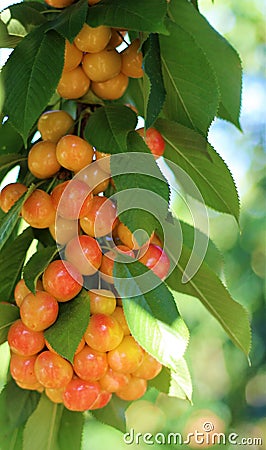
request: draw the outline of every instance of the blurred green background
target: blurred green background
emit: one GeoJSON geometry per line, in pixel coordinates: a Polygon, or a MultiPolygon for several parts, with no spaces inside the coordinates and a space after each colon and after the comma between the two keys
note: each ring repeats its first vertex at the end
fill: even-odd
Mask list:
{"type": "MultiPolygon", "coordinates": [[[[266,323],[265,292],[266,202],[265,144],[266,90],[265,69],[266,7],[262,0],[199,0],[200,10],[217,30],[221,32],[238,51],[241,57],[244,71],[241,122],[243,133],[221,120],[216,120],[210,129],[209,140],[229,166],[238,187],[241,205],[240,230],[233,218],[210,211],[210,225],[211,237],[223,254],[225,264],[223,277],[233,297],[247,308],[252,323],[253,342],[249,365],[243,354],[231,343],[221,328],[196,299],[177,295],[178,306],[191,332],[191,337],[186,357],[191,373],[194,387],[193,404],[152,392],[148,393],[145,398],[131,405],[127,412],[128,428],[134,427],[135,432],[149,432],[154,435],[159,432],[179,432],[184,435],[197,429],[202,432],[203,422],[211,422],[215,427],[215,432],[236,433],[245,438],[263,438],[263,446],[254,443],[247,446],[251,450],[266,448],[266,323]]],[[[150,445],[145,445],[140,438],[140,444],[125,445],[120,432],[87,417],[82,450],[99,450],[103,448],[112,450],[137,449],[148,449],[150,445]]],[[[0,349],[0,388],[4,380],[8,362],[5,343],[0,349]]],[[[192,448],[185,445],[162,445],[154,443],[151,448],[192,448]]],[[[222,448],[233,450],[236,446],[227,442],[222,448]]],[[[186,216],[182,210],[178,209],[178,217],[186,216]]],[[[205,448],[205,444],[191,445],[196,448],[205,448]]],[[[181,208],[177,203],[172,207],[181,208]]]]}

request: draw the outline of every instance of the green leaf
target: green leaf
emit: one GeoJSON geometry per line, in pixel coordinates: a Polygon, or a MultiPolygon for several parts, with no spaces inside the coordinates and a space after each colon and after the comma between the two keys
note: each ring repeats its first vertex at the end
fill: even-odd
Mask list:
{"type": "Polygon", "coordinates": [[[0,48],[13,48],[21,41],[21,37],[10,34],[9,33],[6,25],[1,19],[0,22],[0,48]]]}
{"type": "Polygon", "coordinates": [[[16,153],[20,151],[22,149],[23,145],[23,141],[20,135],[12,126],[8,120],[6,121],[5,121],[3,125],[0,125],[0,154],[7,154],[16,153]]]}
{"type": "Polygon", "coordinates": [[[183,399],[188,399],[191,403],[192,399],[192,390],[193,392],[192,382],[188,367],[186,361],[182,356],[178,362],[176,371],[171,371],[171,379],[169,391],[169,396],[177,397],[183,399]]]}
{"type": "Polygon", "coordinates": [[[33,28],[46,22],[46,19],[44,15],[40,13],[42,11],[46,9],[44,5],[37,10],[35,5],[30,3],[26,4],[19,3],[21,4],[10,5],[8,9],[11,15],[10,22],[15,20],[22,24],[26,31],[30,32],[33,28]]]}
{"type": "Polygon", "coordinates": [[[12,207],[0,220],[0,252],[3,247],[11,235],[19,219],[21,210],[23,204],[35,189],[35,185],[31,185],[28,190],[25,194],[23,194],[20,198],[12,207]]]}
{"type": "Polygon", "coordinates": [[[8,331],[10,326],[20,317],[19,310],[16,305],[5,303],[0,303],[0,344],[1,344],[7,340],[8,331]]]}
{"type": "Polygon", "coordinates": [[[64,54],[65,40],[56,31],[49,31],[45,34],[45,25],[35,29],[23,39],[12,53],[4,67],[2,72],[5,96],[4,111],[13,125],[22,136],[25,143],[32,127],[48,103],[56,88],[60,78],[64,62],[64,54]],[[47,67],[51,69],[47,71],[47,67]]]}
{"type": "Polygon", "coordinates": [[[13,292],[17,282],[21,277],[21,273],[25,260],[28,249],[33,239],[32,229],[29,227],[22,232],[12,243],[8,243],[4,246],[0,252],[0,266],[5,269],[0,272],[0,297],[1,301],[10,301],[13,297],[13,292]]]}
{"type": "Polygon", "coordinates": [[[144,86],[146,86],[145,111],[145,127],[148,128],[152,126],[160,113],[165,101],[166,93],[163,80],[161,62],[159,39],[157,34],[150,34],[149,38],[145,42],[143,46],[144,57],[143,62],[145,73],[148,77],[144,76],[144,86]]]}
{"type": "Polygon", "coordinates": [[[214,70],[219,87],[220,95],[221,95],[218,115],[224,119],[229,120],[240,129],[239,119],[241,100],[241,85],[242,76],[241,61],[238,54],[228,41],[221,36],[217,31],[213,29],[207,20],[193,8],[191,4],[185,0],[179,0],[171,2],[169,6],[171,15],[177,24],[193,36],[198,45],[200,46],[214,70]]]}
{"type": "Polygon", "coordinates": [[[117,396],[113,395],[111,399],[108,404],[104,407],[100,409],[90,411],[93,416],[99,421],[107,425],[109,425],[123,432],[127,431],[126,430],[125,411],[128,407],[129,403],[125,401],[118,398],[117,396]]]}
{"type": "Polygon", "coordinates": [[[170,369],[164,366],[163,365],[162,369],[158,375],[154,378],[150,380],[149,381],[149,387],[152,387],[156,389],[160,392],[162,392],[168,394],[169,392],[170,385],[171,379],[171,373],[170,369]]]}
{"type": "Polygon", "coordinates": [[[134,78],[129,78],[129,83],[125,93],[119,100],[116,100],[120,103],[125,104],[129,104],[135,106],[138,112],[138,115],[144,117],[144,102],[143,89],[144,91],[143,82],[143,78],[133,79],[134,78]]]}
{"type": "Polygon", "coordinates": [[[57,18],[51,21],[50,24],[51,28],[54,29],[62,35],[66,39],[72,42],[81,29],[86,20],[87,13],[88,7],[88,0],[81,0],[76,3],[66,8],[59,14],[57,18]]]}
{"type": "Polygon", "coordinates": [[[114,267],[114,272],[115,287],[122,299],[125,314],[131,333],[134,337],[145,350],[164,365],[174,370],[176,369],[178,360],[185,352],[189,337],[188,331],[183,321],[180,317],[173,296],[167,287],[155,274],[142,264],[137,261],[129,264],[120,263],[115,260],[114,267]]]}
{"type": "Polygon", "coordinates": [[[83,289],[80,294],[72,300],[64,303],[59,303],[59,314],[57,320],[50,328],[45,331],[45,337],[54,350],[62,356],[73,363],[74,354],[88,326],[90,315],[90,302],[88,293],[83,289]]]}
{"type": "Polygon", "coordinates": [[[212,208],[219,211],[233,215],[238,221],[239,215],[239,200],[235,184],[231,174],[227,166],[223,160],[215,151],[199,134],[188,129],[177,123],[161,119],[156,122],[156,127],[162,134],[165,140],[166,144],[164,155],[165,159],[171,161],[175,164],[170,164],[171,169],[175,172],[179,182],[183,182],[185,191],[190,195],[194,196],[195,186],[199,189],[205,203],[212,208]],[[184,170],[189,176],[191,180],[182,176],[182,174],[178,167],[184,170]],[[203,146],[207,147],[209,158],[200,150],[203,146]]]}
{"type": "Polygon", "coordinates": [[[59,429],[58,432],[58,439],[60,450],[79,450],[81,447],[82,435],[83,431],[84,419],[84,414],[81,412],[76,412],[70,411],[65,408],[64,407],[63,411],[59,429]]]}
{"type": "Polygon", "coordinates": [[[173,22],[169,22],[168,27],[170,32],[170,36],[160,36],[160,43],[164,82],[167,94],[164,110],[164,113],[167,118],[174,120],[190,128],[197,130],[206,135],[209,127],[218,110],[219,100],[219,93],[216,79],[212,68],[205,54],[198,45],[189,33],[173,22]]]}
{"type": "Polygon", "coordinates": [[[23,270],[23,277],[26,285],[30,290],[31,292],[35,293],[37,280],[44,271],[48,264],[52,261],[54,257],[58,252],[57,246],[50,247],[50,246],[40,250],[33,254],[33,255],[29,260],[25,266],[23,270]]]}
{"type": "Polygon", "coordinates": [[[4,388],[0,395],[0,446],[1,450],[22,450],[22,435],[23,427],[17,428],[14,429],[11,425],[7,412],[6,398],[7,396],[7,390],[8,389],[4,388]]]}
{"type": "Polygon", "coordinates": [[[23,450],[31,450],[35,449],[42,450],[58,450],[57,438],[62,412],[62,405],[53,403],[43,394],[38,405],[38,406],[28,420],[25,427],[23,435],[23,450]]]}
{"type": "MultiPolygon", "coordinates": [[[[251,343],[251,336],[248,315],[247,311],[238,303],[234,301],[224,285],[214,272],[203,262],[192,279],[187,280],[186,268],[191,253],[184,245],[181,256],[177,263],[176,267],[168,277],[166,281],[170,288],[179,292],[198,298],[206,308],[219,322],[233,342],[248,356],[251,343]]],[[[169,257],[172,258],[172,251],[168,248],[166,251],[169,257]]]]}
{"type": "Polygon", "coordinates": [[[118,105],[110,105],[97,109],[90,117],[87,123],[84,133],[85,139],[92,145],[96,147],[98,151],[112,154],[116,153],[125,152],[127,149],[127,136],[130,130],[134,130],[137,123],[136,114],[129,108],[125,106],[116,104],[118,105]]]}
{"type": "Polygon", "coordinates": [[[26,421],[36,408],[38,403],[40,399],[40,394],[36,391],[32,391],[19,388],[15,382],[11,380],[6,387],[6,391],[7,395],[6,400],[6,412],[8,416],[11,428],[15,428],[25,423],[26,421]]]}
{"type": "Polygon", "coordinates": [[[146,32],[155,32],[167,34],[167,30],[164,24],[164,20],[166,13],[166,2],[163,0],[157,0],[155,4],[153,0],[135,0],[133,3],[132,0],[116,0],[115,6],[113,0],[102,0],[102,1],[90,8],[88,12],[87,23],[92,26],[106,25],[119,28],[125,28],[130,30],[134,30],[146,32]]]}
{"type": "Polygon", "coordinates": [[[24,155],[11,153],[9,154],[5,154],[0,156],[0,164],[1,170],[5,169],[9,169],[13,167],[19,163],[27,160],[27,157],[23,156],[24,155]]]}

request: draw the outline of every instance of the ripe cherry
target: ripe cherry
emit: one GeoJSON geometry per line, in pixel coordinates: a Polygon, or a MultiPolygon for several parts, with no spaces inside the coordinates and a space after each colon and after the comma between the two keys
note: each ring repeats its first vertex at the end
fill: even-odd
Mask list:
{"type": "Polygon", "coordinates": [[[164,251],[163,249],[156,245],[152,244],[150,244],[145,254],[138,260],[152,270],[157,276],[163,280],[164,279],[165,279],[169,272],[170,266],[170,261],[167,255],[164,251]]]}
{"type": "Polygon", "coordinates": [[[30,171],[36,178],[43,179],[51,177],[57,173],[60,170],[61,166],[56,156],[56,145],[54,142],[46,140],[48,141],[41,141],[34,144],[29,152],[28,157],[28,167],[30,171]]]}
{"type": "Polygon", "coordinates": [[[63,71],[67,72],[72,70],[79,66],[81,62],[83,56],[83,52],[76,47],[74,43],[72,45],[67,39],[65,45],[64,64],[63,71]]]}
{"type": "Polygon", "coordinates": [[[112,398],[112,394],[111,393],[107,391],[101,390],[96,400],[90,408],[90,410],[100,409],[107,405],[111,399],[112,398]]]}
{"type": "Polygon", "coordinates": [[[34,369],[37,379],[44,387],[48,388],[52,388],[56,389],[65,387],[70,381],[72,379],[73,373],[72,365],[66,360],[59,355],[48,350],[39,354],[35,362],[34,369]]]}
{"type": "Polygon", "coordinates": [[[103,289],[94,289],[89,291],[90,303],[90,310],[91,314],[105,314],[109,315],[113,313],[115,311],[116,305],[116,300],[115,296],[112,291],[103,289]]]}
{"type": "Polygon", "coordinates": [[[59,260],[55,260],[48,265],[43,274],[42,282],[45,290],[55,297],[59,302],[64,302],[72,299],[79,293],[82,288],[83,281],[83,277],[73,264],[67,261],[59,260]]]}
{"type": "Polygon", "coordinates": [[[106,352],[101,352],[91,348],[87,345],[82,349],[79,353],[75,355],[74,360],[73,367],[76,374],[82,379],[88,381],[94,381],[98,380],[105,375],[108,367],[106,352]]]}
{"type": "Polygon", "coordinates": [[[16,383],[21,389],[32,390],[37,391],[41,393],[43,392],[44,388],[38,381],[34,383],[27,383],[21,382],[17,380],[16,379],[16,383]]]}
{"type": "Polygon", "coordinates": [[[94,195],[95,195],[106,190],[109,184],[109,176],[100,168],[100,164],[97,162],[93,162],[95,163],[91,164],[85,168],[76,175],[76,179],[80,180],[86,183],[91,189],[94,195]]]}
{"type": "MultiPolygon", "coordinates": [[[[22,302],[26,296],[27,295],[31,292],[26,285],[24,279],[20,279],[22,280],[19,280],[15,287],[14,294],[14,298],[16,303],[18,307],[20,307],[22,302]]],[[[43,288],[41,280],[38,279],[37,281],[36,290],[43,290],[43,288]]]]}
{"type": "Polygon", "coordinates": [[[142,397],[145,393],[147,389],[147,380],[146,380],[132,376],[131,377],[127,386],[120,390],[116,392],[116,395],[120,398],[124,400],[129,401],[136,400],[142,397]]]}
{"type": "Polygon", "coordinates": [[[65,249],[65,256],[66,260],[72,263],[76,267],[78,267],[81,274],[90,276],[97,272],[101,264],[102,258],[102,254],[101,249],[97,241],[93,238],[89,236],[83,235],[81,236],[75,237],[68,242],[65,249]]]}
{"type": "Polygon", "coordinates": [[[70,114],[63,110],[50,110],[52,111],[47,111],[42,114],[39,119],[37,125],[38,130],[41,134],[43,140],[48,140],[57,143],[60,138],[64,135],[70,133],[74,130],[74,121],[70,114]]]}
{"type": "Polygon", "coordinates": [[[46,3],[50,6],[56,8],[64,8],[72,4],[75,0],[45,0],[46,3]]]}
{"type": "Polygon", "coordinates": [[[99,381],[102,388],[103,389],[110,392],[115,392],[119,390],[124,388],[128,383],[131,375],[115,371],[109,367],[106,373],[105,374],[99,381]]]}
{"type": "Polygon", "coordinates": [[[122,328],[116,319],[115,319],[109,315],[101,314],[93,314],[90,319],[87,329],[84,335],[85,340],[88,345],[94,349],[102,352],[106,352],[111,350],[117,347],[121,342],[124,336],[122,328]]]}
{"type": "Polygon", "coordinates": [[[72,181],[67,181],[60,184],[56,186],[53,190],[51,194],[51,200],[53,205],[56,210],[58,215],[63,218],[69,220],[75,220],[82,217],[86,216],[90,211],[92,204],[93,195],[88,185],[82,181],[75,179],[70,180],[72,181]]]}
{"type": "Polygon", "coordinates": [[[129,81],[127,76],[120,72],[119,74],[112,78],[106,81],[102,82],[92,82],[91,87],[92,91],[99,97],[106,100],[114,100],[118,99],[123,96],[128,86],[129,81]]]}
{"type": "Polygon", "coordinates": [[[143,58],[142,53],[139,49],[140,47],[140,41],[139,39],[135,39],[128,47],[123,50],[121,54],[122,58],[122,64],[121,71],[126,75],[129,77],[134,78],[142,78],[144,73],[142,67],[142,62],[143,58]]]}
{"type": "Polygon", "coordinates": [[[22,355],[27,356],[35,355],[43,349],[45,344],[44,335],[42,331],[37,332],[30,329],[19,319],[11,325],[8,332],[8,340],[9,346],[12,352],[22,355]]]}
{"type": "Polygon", "coordinates": [[[58,94],[62,97],[66,99],[77,99],[85,95],[88,90],[90,86],[90,79],[86,75],[82,68],[79,66],[72,70],[67,72],[63,72],[58,84],[57,89],[58,94]]]}
{"type": "Polygon", "coordinates": [[[32,385],[38,382],[34,369],[34,367],[36,360],[36,355],[26,356],[20,355],[13,353],[10,360],[10,372],[13,379],[21,383],[25,383],[31,385],[32,385]]]}
{"type": "Polygon", "coordinates": [[[0,198],[0,202],[1,208],[5,213],[7,213],[19,198],[27,191],[27,187],[24,184],[20,183],[11,183],[7,185],[1,190],[0,198]]]}
{"type": "Polygon", "coordinates": [[[26,296],[22,302],[20,309],[20,315],[23,323],[30,329],[36,331],[40,331],[44,330],[50,326],[56,321],[58,314],[59,309],[57,301],[54,296],[44,291],[37,291],[36,294],[31,293],[26,296]]]}
{"type": "Polygon", "coordinates": [[[41,229],[49,227],[53,222],[55,218],[55,209],[53,205],[49,194],[42,190],[36,189],[25,202],[22,207],[21,213],[24,220],[30,225],[35,228],[39,228],[41,229]]]}
{"type": "Polygon", "coordinates": [[[83,380],[79,378],[73,378],[67,385],[63,394],[63,402],[65,407],[70,410],[75,411],[85,411],[89,409],[93,404],[96,400],[101,390],[98,382],[91,382],[83,380]]]}
{"type": "Polygon", "coordinates": [[[143,137],[144,140],[151,152],[155,157],[159,157],[163,155],[165,148],[165,143],[164,139],[159,131],[152,127],[148,128],[145,132],[144,128],[139,128],[141,129],[136,130],[141,137],[143,137]]]}
{"type": "Polygon", "coordinates": [[[74,40],[75,46],[83,52],[93,53],[97,53],[101,51],[105,48],[109,41],[111,37],[111,28],[102,25],[97,27],[91,27],[87,24],[84,24],[83,27],[74,40]]]}
{"type": "Polygon", "coordinates": [[[100,168],[102,170],[108,174],[109,175],[111,174],[110,161],[111,156],[107,154],[96,150],[95,152],[97,163],[97,164],[100,168]]]}
{"type": "Polygon", "coordinates": [[[121,306],[117,306],[112,314],[112,318],[113,316],[120,324],[123,330],[125,336],[129,336],[130,334],[130,330],[127,323],[123,309],[121,306]]]}
{"type": "Polygon", "coordinates": [[[124,254],[132,258],[132,259],[135,257],[134,252],[127,247],[123,245],[117,245],[114,250],[107,251],[103,256],[102,258],[102,262],[100,268],[100,275],[103,280],[111,284],[114,284],[113,274],[114,260],[118,258],[119,258],[119,256],[124,254]]]}
{"type": "Polygon", "coordinates": [[[97,53],[86,53],[83,58],[82,62],[82,66],[84,71],[90,80],[96,82],[103,82],[108,80],[119,74],[121,69],[121,55],[115,50],[111,50],[105,49],[97,53]]]}
{"type": "Polygon", "coordinates": [[[80,234],[80,228],[77,222],[73,220],[68,220],[63,218],[58,215],[56,218],[55,222],[53,223],[49,226],[49,230],[53,238],[58,244],[63,245],[67,244],[68,242],[78,234],[80,234]]]}
{"type": "Polygon", "coordinates": [[[155,378],[160,372],[162,368],[162,364],[159,362],[149,354],[145,351],[143,361],[141,364],[137,369],[137,370],[132,373],[135,377],[142,378],[148,380],[155,378]]]}
{"type": "Polygon", "coordinates": [[[108,234],[111,233],[113,228],[115,224],[116,216],[116,207],[114,203],[109,199],[103,196],[94,196],[91,202],[91,206],[89,211],[85,217],[80,218],[80,225],[84,232],[90,236],[99,238],[108,234]]]}
{"type": "Polygon", "coordinates": [[[59,403],[57,404],[63,403],[63,394],[65,389],[64,387],[62,388],[45,388],[45,393],[48,398],[54,403],[59,403]]]}
{"type": "Polygon", "coordinates": [[[144,351],[132,336],[125,336],[121,343],[114,349],[108,353],[108,362],[110,367],[115,371],[125,373],[130,373],[135,371],[140,366],[143,361],[144,357],[144,351]]]}
{"type": "Polygon", "coordinates": [[[65,168],[69,170],[77,172],[81,170],[92,162],[93,154],[94,154],[92,146],[85,140],[75,135],[69,134],[60,138],[57,144],[56,149],[56,157],[59,163],[65,168]]]}

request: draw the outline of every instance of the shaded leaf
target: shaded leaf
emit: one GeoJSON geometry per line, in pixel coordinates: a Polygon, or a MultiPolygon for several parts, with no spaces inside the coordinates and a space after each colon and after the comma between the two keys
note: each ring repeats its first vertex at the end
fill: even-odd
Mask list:
{"type": "Polygon", "coordinates": [[[60,425],[58,432],[58,439],[60,450],[79,450],[81,447],[82,435],[83,431],[84,419],[84,414],[81,412],[76,412],[68,410],[64,407],[62,414],[60,425]]]}
{"type": "Polygon", "coordinates": [[[9,116],[9,120],[22,136],[25,142],[32,127],[48,103],[56,88],[60,78],[64,62],[64,52],[65,40],[56,31],[50,31],[44,33],[46,25],[35,29],[24,38],[17,46],[10,56],[2,71],[5,95],[4,110],[5,114],[9,116]],[[54,69],[47,71],[47,67],[54,69]]]}
{"type": "Polygon", "coordinates": [[[45,337],[53,349],[63,357],[73,363],[74,354],[88,326],[90,315],[90,301],[88,292],[84,290],[72,300],[64,303],[59,303],[59,314],[55,323],[45,331],[45,337]]]}
{"type": "Polygon", "coordinates": [[[150,34],[149,38],[145,42],[143,46],[143,52],[144,56],[143,63],[144,69],[148,79],[144,75],[144,86],[146,86],[145,93],[145,127],[148,128],[152,126],[160,113],[164,104],[166,96],[166,91],[165,91],[162,73],[159,39],[157,34],[150,34]]]}
{"type": "Polygon", "coordinates": [[[6,268],[0,272],[0,300],[4,301],[8,301],[13,298],[13,294],[16,284],[21,277],[22,270],[25,260],[28,249],[33,239],[32,229],[29,227],[20,234],[12,243],[8,243],[4,246],[0,252],[0,267],[6,268]]]}
{"type": "Polygon", "coordinates": [[[127,431],[126,430],[125,411],[129,404],[129,402],[122,400],[115,395],[114,394],[108,404],[104,407],[100,409],[92,410],[90,411],[93,416],[99,421],[107,425],[109,425],[123,432],[127,431]]]}
{"type": "Polygon", "coordinates": [[[162,369],[158,375],[154,378],[150,380],[149,381],[149,386],[155,388],[159,391],[168,394],[169,392],[171,377],[171,373],[170,369],[164,366],[163,365],[162,369]]]}
{"type": "Polygon", "coordinates": [[[176,175],[178,180],[183,186],[186,192],[190,195],[195,196],[195,185],[200,192],[206,204],[216,210],[233,215],[238,221],[239,215],[239,200],[235,184],[231,174],[227,166],[223,160],[207,142],[198,134],[188,129],[177,123],[161,119],[156,122],[156,127],[162,134],[165,140],[166,144],[164,155],[165,159],[173,162],[174,164],[170,166],[176,175]],[[200,151],[203,145],[207,146],[209,159],[204,152],[200,151]],[[188,174],[189,178],[183,177],[181,172],[178,167],[182,169],[188,174]]]}
{"type": "Polygon", "coordinates": [[[20,135],[12,126],[8,120],[6,121],[5,121],[3,125],[0,125],[0,154],[2,155],[14,153],[16,154],[22,149],[23,145],[23,141],[20,135]]]}
{"type": "Polygon", "coordinates": [[[12,304],[4,303],[0,303],[0,344],[1,344],[7,340],[7,337],[9,328],[20,316],[18,307],[12,304]]]}
{"type": "Polygon", "coordinates": [[[0,446],[1,450],[22,450],[22,437],[23,427],[17,428],[14,429],[11,425],[7,413],[7,406],[6,404],[7,390],[8,389],[4,388],[0,395],[0,446]]]}
{"type": "Polygon", "coordinates": [[[13,48],[20,42],[22,38],[19,36],[9,34],[6,24],[1,20],[0,21],[0,48],[13,48]]]}
{"type": "Polygon", "coordinates": [[[199,131],[206,135],[209,127],[218,110],[219,100],[219,93],[217,84],[213,70],[205,54],[190,34],[175,23],[169,21],[168,28],[170,32],[169,36],[160,36],[161,55],[165,88],[167,93],[164,111],[165,116],[170,119],[179,122],[188,127],[199,131]]]}
{"type": "Polygon", "coordinates": [[[57,437],[63,408],[62,405],[53,403],[43,394],[37,407],[26,423],[23,435],[23,450],[30,450],[34,449],[43,450],[58,450],[57,437]]]}
{"type": "Polygon", "coordinates": [[[16,20],[21,23],[27,32],[30,32],[33,28],[46,22],[46,19],[44,15],[39,12],[46,10],[46,6],[40,4],[37,10],[35,1],[27,4],[22,4],[22,3],[11,5],[8,9],[11,15],[11,21],[16,20]]]}
{"type": "Polygon", "coordinates": [[[142,264],[137,261],[129,264],[126,264],[115,261],[113,270],[114,276],[115,286],[122,300],[126,319],[132,335],[144,349],[164,365],[174,370],[179,359],[185,352],[189,337],[188,331],[183,321],[180,317],[173,296],[167,287],[155,274],[142,264]]]}
{"type": "Polygon", "coordinates": [[[171,371],[171,379],[169,392],[169,396],[178,397],[178,398],[187,399],[191,402],[192,400],[192,391],[193,391],[191,378],[187,364],[183,357],[179,359],[177,366],[176,371],[171,371]]]}
{"type": "Polygon", "coordinates": [[[51,247],[47,247],[37,251],[29,260],[25,266],[23,270],[23,277],[26,285],[30,290],[31,292],[35,293],[37,280],[44,271],[48,264],[52,261],[54,257],[58,252],[58,248],[55,246],[51,247]]]}
{"type": "Polygon", "coordinates": [[[113,0],[102,0],[102,1],[90,8],[89,7],[87,23],[92,26],[106,25],[119,28],[133,30],[148,32],[155,32],[167,34],[167,30],[164,24],[164,20],[166,13],[166,2],[163,0],[158,0],[155,4],[153,0],[147,0],[144,2],[141,0],[136,0],[133,2],[130,0],[116,0],[114,8],[113,0]]]}
{"type": "Polygon", "coordinates": [[[220,94],[220,102],[218,114],[222,118],[230,121],[240,129],[239,119],[241,100],[242,70],[241,65],[241,61],[238,54],[228,41],[221,36],[217,31],[213,29],[209,22],[193,8],[191,4],[185,0],[177,0],[169,5],[171,15],[177,24],[192,35],[197,43],[203,50],[215,73],[216,78],[218,82],[220,94]]]}
{"type": "Polygon", "coordinates": [[[130,130],[134,130],[137,123],[136,114],[129,108],[125,106],[116,104],[118,105],[110,105],[97,109],[90,117],[86,125],[84,133],[85,139],[99,151],[107,153],[116,153],[125,152],[127,149],[127,136],[130,130]]]}
{"type": "Polygon", "coordinates": [[[62,11],[58,16],[58,17],[50,22],[50,27],[58,32],[66,39],[72,42],[81,29],[86,20],[87,13],[88,7],[88,0],[80,0],[62,11]]]}
{"type": "Polygon", "coordinates": [[[32,391],[19,388],[15,382],[11,380],[6,387],[6,395],[7,393],[6,402],[6,412],[8,416],[11,428],[15,428],[25,423],[26,421],[35,409],[40,399],[40,394],[36,391],[32,391]]]}
{"type": "Polygon", "coordinates": [[[13,167],[19,163],[27,160],[27,157],[20,154],[17,154],[11,153],[9,154],[4,154],[0,156],[0,164],[1,170],[5,169],[9,169],[13,167]]]}

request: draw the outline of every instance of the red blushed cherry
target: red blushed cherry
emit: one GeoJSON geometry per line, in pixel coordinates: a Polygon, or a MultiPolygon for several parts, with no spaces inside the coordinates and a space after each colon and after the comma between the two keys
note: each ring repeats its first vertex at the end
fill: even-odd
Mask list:
{"type": "Polygon", "coordinates": [[[107,391],[101,391],[98,396],[96,400],[90,408],[90,410],[100,409],[104,407],[108,404],[112,397],[112,393],[111,393],[107,391]]]}
{"type": "Polygon", "coordinates": [[[116,392],[116,395],[120,398],[124,400],[129,401],[136,400],[142,397],[145,393],[147,389],[147,380],[146,380],[132,376],[131,377],[126,387],[116,392]]]}
{"type": "MultiPolygon", "coordinates": [[[[16,303],[18,307],[20,307],[22,302],[26,296],[27,295],[31,292],[26,285],[24,279],[20,279],[22,280],[19,280],[15,287],[14,294],[14,298],[16,303]]],[[[43,288],[41,280],[37,280],[36,290],[43,290],[43,288]]]]}
{"type": "Polygon", "coordinates": [[[8,334],[8,340],[9,346],[12,352],[16,353],[21,355],[28,356],[34,355],[40,352],[44,347],[45,343],[44,339],[44,335],[42,331],[37,332],[29,329],[19,318],[17,321],[13,323],[9,329],[8,334]]]}
{"type": "Polygon", "coordinates": [[[162,364],[159,362],[149,354],[146,351],[144,354],[144,359],[142,363],[138,368],[137,370],[132,373],[132,375],[136,377],[141,378],[148,380],[150,380],[154,378],[159,374],[162,369],[162,364]]]}
{"type": "Polygon", "coordinates": [[[86,183],[82,181],[77,179],[72,179],[74,180],[64,182],[56,186],[51,193],[51,200],[53,205],[56,210],[58,215],[63,218],[69,220],[76,220],[87,215],[91,208],[91,203],[93,196],[91,189],[86,183]]]}
{"type": "Polygon", "coordinates": [[[96,381],[100,379],[106,373],[108,366],[106,353],[97,351],[93,349],[87,345],[86,344],[82,350],[79,353],[75,355],[74,359],[74,363],[73,365],[75,373],[82,379],[88,381],[96,381]]]}
{"type": "Polygon", "coordinates": [[[58,314],[59,309],[57,300],[51,295],[47,292],[43,291],[37,291],[36,294],[31,293],[26,296],[23,301],[20,308],[20,315],[23,323],[31,330],[36,331],[40,331],[44,330],[50,326],[56,321],[58,314]]]}
{"type": "Polygon", "coordinates": [[[10,361],[10,372],[13,379],[18,382],[27,384],[32,385],[38,383],[35,372],[34,368],[36,360],[36,355],[29,356],[25,356],[16,354],[12,354],[10,361]]]}
{"type": "Polygon", "coordinates": [[[150,244],[147,250],[144,255],[139,258],[139,261],[153,271],[160,279],[164,280],[168,274],[169,273],[170,265],[170,261],[167,255],[164,251],[163,249],[156,245],[152,244],[150,244]]]}
{"type": "Polygon", "coordinates": [[[81,274],[90,276],[97,272],[101,264],[102,258],[102,254],[101,249],[97,241],[93,238],[89,236],[82,235],[82,236],[75,237],[68,242],[65,249],[65,255],[66,259],[70,262],[76,267],[78,267],[81,274]]]}
{"type": "Polygon", "coordinates": [[[114,349],[108,353],[108,362],[110,367],[115,371],[125,373],[131,373],[136,370],[140,366],[143,361],[144,357],[144,351],[132,336],[125,336],[121,343],[114,349]]]}
{"type": "Polygon", "coordinates": [[[144,140],[151,152],[155,157],[159,157],[163,155],[165,148],[165,143],[164,139],[159,131],[152,127],[145,131],[144,128],[139,128],[141,129],[136,130],[141,137],[143,137],[144,140]]]}
{"type": "Polygon", "coordinates": [[[38,380],[44,387],[49,388],[54,388],[56,389],[65,387],[69,383],[72,378],[73,374],[73,369],[71,364],[66,360],[59,355],[48,350],[40,353],[36,359],[34,367],[35,374],[38,380]]]}
{"type": "Polygon", "coordinates": [[[116,221],[116,207],[114,203],[109,199],[103,196],[94,196],[91,202],[91,208],[85,216],[80,219],[80,225],[84,232],[90,236],[95,237],[101,237],[111,233],[115,225],[116,221]]]}
{"type": "Polygon", "coordinates": [[[105,253],[102,258],[102,262],[100,268],[100,275],[103,280],[111,284],[114,284],[113,274],[114,260],[115,260],[118,253],[125,254],[133,258],[135,258],[135,256],[134,252],[127,247],[123,245],[119,245],[115,247],[115,250],[111,250],[105,253]]]}
{"type": "Polygon", "coordinates": [[[117,372],[112,369],[109,367],[106,373],[99,381],[102,388],[104,390],[111,392],[115,392],[119,390],[124,388],[128,383],[130,378],[130,375],[128,374],[117,372]]]}
{"type": "Polygon", "coordinates": [[[99,383],[97,381],[93,382],[86,381],[79,378],[73,378],[68,384],[63,394],[63,400],[64,406],[68,409],[72,411],[85,411],[91,408],[101,391],[99,383]]]}
{"type": "Polygon", "coordinates": [[[121,342],[124,336],[122,328],[116,319],[108,315],[102,314],[95,314],[91,316],[91,317],[86,331],[84,335],[85,340],[88,345],[94,349],[102,352],[106,352],[111,350],[117,347],[121,342]]]}
{"type": "Polygon", "coordinates": [[[73,264],[67,261],[59,260],[55,260],[48,265],[43,274],[43,278],[42,278],[44,289],[56,298],[59,302],[63,302],[68,301],[72,299],[79,293],[82,288],[83,281],[83,277],[73,264]]]}

